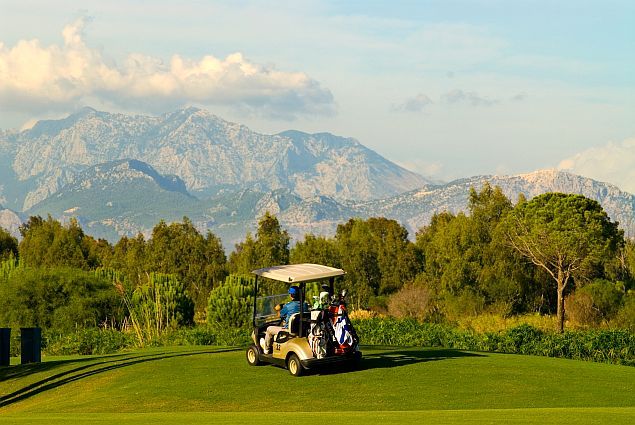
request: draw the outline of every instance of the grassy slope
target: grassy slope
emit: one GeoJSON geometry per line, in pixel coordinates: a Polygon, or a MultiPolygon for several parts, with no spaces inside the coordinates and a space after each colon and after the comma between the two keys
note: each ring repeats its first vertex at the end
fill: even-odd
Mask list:
{"type": "Polygon", "coordinates": [[[176,418],[183,422],[199,423],[274,423],[280,418],[275,412],[298,410],[314,414],[294,414],[298,420],[318,420],[324,412],[349,411],[350,423],[408,423],[425,419],[427,423],[513,422],[522,423],[632,423],[635,419],[635,368],[569,360],[433,349],[366,349],[361,371],[333,374],[315,374],[299,379],[276,367],[247,367],[243,351],[221,351],[208,347],[165,348],[101,357],[52,358],[40,365],[0,369],[0,422],[44,423],[50,425],[72,421],[115,423],[173,423],[176,418]]]}

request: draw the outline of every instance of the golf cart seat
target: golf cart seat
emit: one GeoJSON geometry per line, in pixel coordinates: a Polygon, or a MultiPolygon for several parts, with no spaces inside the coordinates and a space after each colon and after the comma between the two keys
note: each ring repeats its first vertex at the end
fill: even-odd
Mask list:
{"type": "MultiPolygon", "coordinates": [[[[301,318],[300,313],[295,313],[290,316],[290,317],[288,325],[288,332],[293,335],[295,335],[299,334],[300,320],[301,318]]],[[[305,318],[309,318],[310,316],[310,312],[305,312],[304,314],[305,318]]]]}

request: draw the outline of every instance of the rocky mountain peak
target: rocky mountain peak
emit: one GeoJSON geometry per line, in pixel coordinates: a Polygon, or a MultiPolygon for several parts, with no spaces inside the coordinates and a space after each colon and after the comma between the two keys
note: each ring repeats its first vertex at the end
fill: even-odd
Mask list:
{"type": "Polygon", "coordinates": [[[226,121],[203,109],[189,107],[155,117],[108,113],[85,108],[62,120],[39,121],[33,128],[11,136],[17,150],[12,165],[17,181],[33,180],[35,188],[24,194],[22,208],[28,208],[68,184],[77,173],[93,165],[115,160],[133,158],[149,164],[159,173],[177,175],[184,181],[188,190],[203,196],[212,195],[227,187],[255,187],[265,191],[286,187],[301,196],[325,195],[339,199],[371,199],[393,195],[426,184],[425,179],[396,165],[352,139],[325,133],[310,134],[294,131],[271,135],[257,133],[242,125],[226,121]]]}

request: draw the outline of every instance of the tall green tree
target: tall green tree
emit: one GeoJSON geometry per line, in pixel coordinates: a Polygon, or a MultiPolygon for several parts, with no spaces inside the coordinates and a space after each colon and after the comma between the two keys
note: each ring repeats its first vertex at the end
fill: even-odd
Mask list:
{"type": "Polygon", "coordinates": [[[617,223],[611,221],[598,202],[579,195],[571,195],[559,193],[548,193],[535,197],[531,201],[519,203],[507,217],[505,229],[508,241],[513,248],[535,265],[546,271],[552,278],[555,284],[557,293],[557,315],[560,332],[564,331],[564,296],[571,279],[583,279],[591,277],[603,261],[614,256],[619,247],[624,243],[623,231],[619,229],[617,223]]]}
{"type": "Polygon", "coordinates": [[[63,225],[49,215],[46,221],[39,216],[30,218],[20,229],[22,240],[19,245],[19,254],[22,261],[27,265],[35,267],[45,267],[66,266],[85,269],[95,266],[90,255],[90,237],[85,235],[77,220],[72,218],[67,225],[63,225]]]}
{"type": "Polygon", "coordinates": [[[119,271],[131,285],[136,286],[147,280],[147,271],[149,270],[147,266],[147,244],[143,235],[140,232],[135,238],[122,237],[115,245],[111,255],[104,258],[104,265],[109,268],[119,271]]]}
{"type": "Polygon", "coordinates": [[[470,231],[471,223],[469,217],[462,212],[456,215],[449,212],[443,212],[433,215],[429,225],[420,229],[416,236],[416,244],[423,254],[425,265],[424,269],[428,282],[441,294],[457,295],[466,289],[476,287],[481,269],[480,252],[474,239],[474,232],[470,231]]]}
{"type": "Polygon", "coordinates": [[[347,223],[339,225],[336,232],[336,241],[342,267],[347,273],[344,281],[351,291],[358,308],[369,303],[373,297],[384,297],[397,291],[406,283],[412,280],[421,269],[422,262],[415,247],[408,239],[407,230],[396,221],[384,218],[371,218],[366,220],[356,219],[350,219],[347,223]]]}
{"type": "Polygon", "coordinates": [[[174,274],[183,283],[194,299],[198,310],[205,310],[209,293],[214,286],[223,282],[226,274],[226,257],[220,239],[210,232],[203,236],[188,218],[184,217],[182,222],[175,222],[167,225],[163,220],[153,228],[152,235],[146,246],[146,271],[167,274],[174,274]]]}
{"type": "Polygon", "coordinates": [[[328,266],[340,268],[341,262],[335,239],[310,234],[306,234],[303,241],[298,241],[294,247],[290,251],[290,260],[291,264],[308,263],[322,264],[328,266]]]}
{"type": "Polygon", "coordinates": [[[259,220],[256,236],[256,252],[260,267],[264,267],[277,264],[288,264],[290,251],[289,248],[290,237],[287,231],[282,229],[278,220],[275,216],[271,214],[267,211],[263,217],[259,220]]]}
{"type": "Polygon", "coordinates": [[[474,258],[470,259],[480,265],[476,279],[478,291],[484,295],[488,304],[494,305],[501,314],[511,314],[526,309],[533,300],[534,296],[531,283],[533,279],[533,274],[530,267],[523,261],[521,256],[507,244],[503,234],[498,230],[499,224],[513,208],[511,200],[505,196],[502,190],[499,186],[492,187],[487,181],[479,192],[471,187],[468,206],[470,214],[469,218],[472,246],[469,251],[474,258]]]}
{"type": "Polygon", "coordinates": [[[469,212],[479,239],[483,243],[489,243],[492,239],[492,235],[494,230],[498,224],[508,212],[512,210],[513,206],[509,198],[506,197],[499,186],[493,187],[487,181],[479,192],[474,187],[470,187],[470,191],[468,204],[469,212]]]}
{"type": "Polygon", "coordinates": [[[235,245],[235,250],[230,254],[229,261],[229,270],[234,274],[249,275],[251,271],[257,269],[260,262],[257,255],[256,246],[256,241],[250,233],[248,233],[245,240],[235,245]]]}
{"type": "Polygon", "coordinates": [[[241,274],[248,274],[255,269],[276,265],[288,264],[290,252],[289,247],[290,237],[287,231],[282,229],[277,218],[267,211],[259,221],[255,239],[248,233],[246,240],[236,245],[234,252],[230,253],[229,266],[232,273],[241,274]]]}

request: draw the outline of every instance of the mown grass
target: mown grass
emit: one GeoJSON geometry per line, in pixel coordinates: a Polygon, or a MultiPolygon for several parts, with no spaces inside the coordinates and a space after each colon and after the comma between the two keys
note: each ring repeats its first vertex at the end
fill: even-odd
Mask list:
{"type": "Polygon", "coordinates": [[[509,423],[633,423],[635,419],[635,368],[570,360],[527,356],[468,352],[457,350],[409,348],[366,348],[361,370],[317,373],[295,379],[284,370],[273,366],[248,367],[242,350],[200,347],[149,349],[106,356],[53,357],[38,365],[26,365],[0,369],[0,423],[131,423],[279,423],[281,415],[289,413],[291,421],[329,421],[340,417],[347,423],[509,423]]]}
{"type": "Polygon", "coordinates": [[[131,425],[142,424],[165,425],[181,424],[250,425],[279,425],[283,423],[337,423],[355,425],[366,425],[376,423],[384,425],[424,424],[429,425],[462,424],[551,424],[558,425],[581,424],[631,424],[635,413],[634,408],[557,408],[553,409],[451,410],[368,412],[349,411],[333,412],[294,412],[282,411],[276,414],[257,412],[201,412],[155,413],[137,414],[133,413],[113,414],[32,414],[25,416],[12,415],[8,417],[0,417],[0,423],[45,425],[90,424],[114,424],[131,425]]]}

